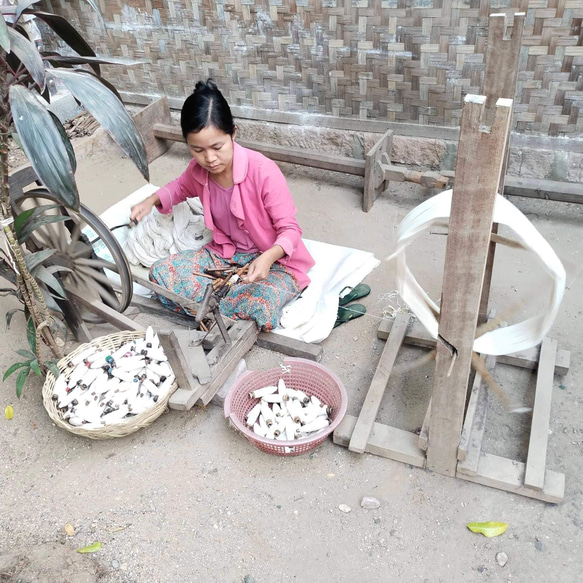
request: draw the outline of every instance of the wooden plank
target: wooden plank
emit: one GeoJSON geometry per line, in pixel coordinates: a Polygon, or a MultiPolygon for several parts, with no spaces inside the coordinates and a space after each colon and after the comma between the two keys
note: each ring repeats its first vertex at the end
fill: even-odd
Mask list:
{"type": "Polygon", "coordinates": [[[145,328],[123,314],[111,308],[100,301],[85,298],[68,287],[66,289],[67,295],[71,298],[78,304],[101,317],[107,322],[122,330],[129,330],[144,331],[145,328]]]}
{"type": "MultiPolygon", "coordinates": [[[[537,368],[539,359],[540,349],[540,345],[530,349],[508,355],[500,355],[496,357],[498,364],[506,364],[532,370],[537,368]]],[[[425,329],[418,321],[414,321],[406,335],[404,340],[404,344],[422,348],[435,349],[436,345],[436,341],[429,335],[425,329]]],[[[555,375],[565,375],[569,372],[570,366],[570,351],[563,349],[558,349],[555,370],[555,375]]],[[[392,324],[392,320],[388,319],[383,319],[378,327],[377,334],[378,338],[385,339],[388,337],[392,324]]]]}
{"type": "MultiPolygon", "coordinates": [[[[500,363],[518,366],[522,368],[534,370],[538,368],[539,358],[541,347],[539,345],[525,351],[508,355],[497,356],[497,358],[500,363]]],[[[566,375],[570,369],[570,351],[563,349],[558,349],[555,365],[555,375],[566,375]]]]}
{"type": "MultiPolygon", "coordinates": [[[[478,472],[478,468],[482,445],[483,437],[485,430],[489,396],[487,385],[481,378],[479,374],[475,374],[473,388],[469,404],[461,440],[458,449],[458,461],[457,472],[462,471],[467,475],[476,475],[478,472]]],[[[487,356],[485,365],[491,372],[496,365],[496,357],[492,356],[487,356]]]]}
{"type": "Polygon", "coordinates": [[[436,362],[432,394],[431,435],[427,453],[427,465],[429,469],[445,475],[455,476],[457,461],[457,449],[461,433],[473,345],[476,329],[482,285],[491,232],[494,203],[507,140],[512,100],[498,100],[493,123],[484,127],[485,97],[467,95],[462,112],[460,143],[456,166],[457,181],[453,190],[449,232],[447,240],[439,332],[442,341],[437,344],[436,362]]]}
{"type": "Polygon", "coordinates": [[[366,449],[367,443],[377,416],[380,405],[398,353],[406,333],[410,318],[407,314],[398,314],[382,353],[355,427],[348,447],[352,452],[363,453],[366,449]]]}
{"type": "MultiPolygon", "coordinates": [[[[365,451],[369,453],[418,467],[425,468],[425,453],[417,447],[417,434],[378,423],[374,423],[365,451]]],[[[357,422],[357,416],[346,415],[333,434],[334,443],[345,447],[349,445],[354,428],[357,422]]]]}
{"type": "Polygon", "coordinates": [[[140,311],[140,313],[151,314],[164,318],[165,320],[186,328],[195,328],[195,322],[194,317],[183,314],[176,313],[163,306],[158,300],[134,294],[131,301],[131,305],[137,307],[140,311]]]}
{"type": "Polygon", "coordinates": [[[381,165],[386,156],[390,161],[390,155],[392,150],[393,134],[392,130],[387,130],[383,135],[367,153],[365,157],[365,173],[364,194],[362,207],[364,212],[368,212],[372,207],[376,199],[385,189],[388,184],[384,179],[384,173],[381,165]]]}
{"type": "Polygon", "coordinates": [[[257,337],[257,346],[284,354],[292,357],[303,358],[317,362],[321,360],[323,353],[323,349],[321,345],[308,343],[292,338],[287,337],[279,334],[268,332],[260,332],[257,337]]]}
{"type": "Polygon", "coordinates": [[[540,360],[537,375],[535,397],[524,481],[525,486],[539,491],[543,489],[545,476],[547,450],[554,376],[554,368],[557,349],[557,341],[550,338],[545,338],[542,343],[540,355],[540,360]]]}
{"type": "Polygon", "coordinates": [[[212,376],[205,352],[202,344],[202,340],[206,333],[196,331],[178,330],[173,332],[188,364],[192,376],[198,379],[199,383],[203,385],[208,383],[212,380],[212,376]]]}
{"type": "Polygon", "coordinates": [[[526,464],[518,461],[505,458],[482,452],[480,456],[477,475],[468,475],[458,470],[456,477],[471,482],[492,487],[550,503],[560,503],[564,501],[565,481],[564,474],[549,470],[545,470],[544,487],[542,491],[532,489],[524,486],[524,479],[526,464]]]}
{"type": "Polygon", "coordinates": [[[522,178],[508,175],[506,179],[504,194],[509,195],[572,203],[583,204],[583,184],[579,183],[571,183],[529,178],[522,178]]]}
{"type": "MultiPolygon", "coordinates": [[[[221,354],[220,358],[214,364],[211,356],[213,351],[208,356],[209,361],[213,375],[213,380],[207,385],[205,385],[206,389],[200,398],[199,403],[205,406],[209,403],[217,392],[228,378],[239,362],[255,344],[257,333],[257,329],[255,323],[251,321],[242,320],[237,322],[229,329],[229,333],[232,339],[232,343],[225,353],[221,354]]],[[[220,350],[219,346],[212,350],[220,350]]]]}
{"type": "MultiPolygon", "coordinates": [[[[482,93],[487,97],[485,124],[490,125],[495,113],[495,104],[499,98],[515,99],[518,69],[525,17],[525,13],[514,14],[511,35],[506,24],[506,13],[490,14],[488,26],[488,39],[486,45],[484,82],[482,93]]],[[[482,289],[478,320],[479,325],[487,321],[488,307],[496,248],[496,244],[491,241],[489,247],[482,289]]],[[[510,148],[507,140],[499,181],[498,192],[503,193],[510,148]]],[[[493,224],[491,233],[498,234],[498,224],[493,224]]],[[[511,113],[510,128],[512,125],[512,111],[511,113]]]]}
{"type": "Polygon", "coordinates": [[[170,332],[159,330],[158,337],[166,355],[169,363],[176,377],[178,388],[176,392],[180,391],[182,393],[186,392],[190,393],[196,391],[200,385],[192,376],[189,365],[179,345],[175,336],[171,330],[170,332]]]}
{"type": "MultiPolygon", "coordinates": [[[[365,176],[365,161],[326,153],[285,146],[274,145],[266,143],[241,139],[237,139],[237,143],[245,147],[261,153],[273,160],[351,174],[365,176]]],[[[155,136],[169,140],[184,142],[181,131],[176,127],[165,124],[155,124],[153,131],[155,136]]]]}
{"type": "Polygon", "coordinates": [[[196,404],[207,405],[238,364],[239,360],[248,352],[255,342],[256,336],[256,326],[252,321],[235,321],[229,332],[233,343],[227,347],[222,339],[217,346],[206,355],[211,370],[212,380],[206,384],[200,384],[197,380],[193,380],[191,387],[186,389],[180,388],[170,397],[169,407],[178,410],[189,410],[196,404]]]}
{"type": "Polygon", "coordinates": [[[147,162],[150,163],[165,153],[171,146],[173,142],[157,137],[154,133],[153,129],[156,123],[167,124],[171,124],[171,117],[168,98],[164,96],[146,107],[134,115],[133,119],[143,139],[146,151],[147,162]]]}
{"type": "Polygon", "coordinates": [[[424,419],[421,428],[418,439],[418,447],[424,451],[427,451],[428,446],[429,442],[429,428],[431,413],[431,398],[430,398],[424,419]]]}
{"type": "Polygon", "coordinates": [[[11,200],[16,197],[22,194],[23,190],[33,184],[40,183],[39,178],[30,164],[27,164],[16,169],[11,172],[8,179],[10,192],[10,196],[11,200]]]}

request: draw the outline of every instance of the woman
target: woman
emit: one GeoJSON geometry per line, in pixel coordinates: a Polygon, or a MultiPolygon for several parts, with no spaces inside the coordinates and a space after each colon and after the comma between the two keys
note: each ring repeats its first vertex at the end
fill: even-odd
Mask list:
{"type": "MultiPolygon", "coordinates": [[[[181,112],[182,133],[194,158],[181,176],[132,208],[131,218],[138,221],[149,214],[155,205],[161,213],[170,213],[173,206],[190,197],[200,197],[204,210],[205,224],[213,233],[213,241],[199,251],[185,251],[159,261],[152,266],[149,277],[152,281],[186,298],[200,303],[209,279],[194,275],[208,268],[250,264],[242,283],[233,286],[221,303],[221,313],[229,317],[254,320],[260,330],[270,330],[277,326],[282,307],[300,293],[309,283],[307,272],[315,263],[301,240],[301,230],[295,218],[296,210],[283,175],[275,163],[259,153],[242,147],[235,142],[237,130],[228,104],[213,82],[197,82],[194,93],[186,99],[181,112]]],[[[184,312],[183,308],[160,296],[161,302],[175,311],[184,312]]]]}

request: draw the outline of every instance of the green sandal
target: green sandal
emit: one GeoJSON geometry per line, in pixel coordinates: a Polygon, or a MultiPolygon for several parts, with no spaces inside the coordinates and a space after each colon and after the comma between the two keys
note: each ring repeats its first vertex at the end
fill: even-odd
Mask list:
{"type": "Polygon", "coordinates": [[[335,328],[342,324],[359,317],[366,313],[366,307],[361,304],[352,304],[345,307],[340,306],[338,310],[337,320],[334,325],[334,329],[335,328]]]}
{"type": "Polygon", "coordinates": [[[351,302],[361,298],[365,297],[370,294],[371,290],[370,286],[366,284],[361,283],[354,287],[347,286],[340,291],[339,305],[343,306],[351,302]],[[346,290],[351,290],[350,292],[343,296],[342,297],[342,293],[346,290]]]}

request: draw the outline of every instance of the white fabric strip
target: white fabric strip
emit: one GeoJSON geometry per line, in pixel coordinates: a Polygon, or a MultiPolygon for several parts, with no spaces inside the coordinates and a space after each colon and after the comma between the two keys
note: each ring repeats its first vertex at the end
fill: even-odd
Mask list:
{"type": "MultiPolygon", "coordinates": [[[[474,352],[495,355],[509,354],[527,349],[539,344],[550,329],[558,311],[565,289],[566,275],[563,265],[552,248],[522,212],[501,196],[496,194],[493,221],[507,226],[515,232],[527,248],[535,254],[552,281],[552,289],[549,307],[542,315],[532,317],[516,324],[488,332],[474,341],[474,352]]],[[[428,296],[419,284],[407,266],[405,252],[406,248],[418,234],[436,221],[449,218],[451,209],[452,189],[441,193],[427,200],[410,211],[399,225],[397,233],[397,249],[388,259],[395,259],[397,287],[402,298],[408,305],[433,338],[437,338],[439,323],[433,312],[439,313],[439,308],[428,296]]]]}

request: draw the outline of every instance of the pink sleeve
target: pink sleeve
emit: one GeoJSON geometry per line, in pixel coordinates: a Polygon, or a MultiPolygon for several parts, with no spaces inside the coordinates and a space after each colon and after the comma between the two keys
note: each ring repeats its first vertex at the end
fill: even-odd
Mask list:
{"type": "Polygon", "coordinates": [[[275,244],[280,245],[288,257],[292,256],[301,238],[302,231],[296,219],[296,208],[294,204],[284,176],[278,166],[273,162],[269,160],[265,166],[266,174],[262,186],[262,195],[264,206],[270,217],[277,234],[275,244]]]}
{"type": "Polygon", "coordinates": [[[198,196],[196,189],[196,182],[192,175],[193,165],[197,163],[193,159],[184,172],[176,179],[158,190],[157,193],[160,200],[159,212],[166,214],[172,212],[172,207],[190,198],[198,196]]]}

